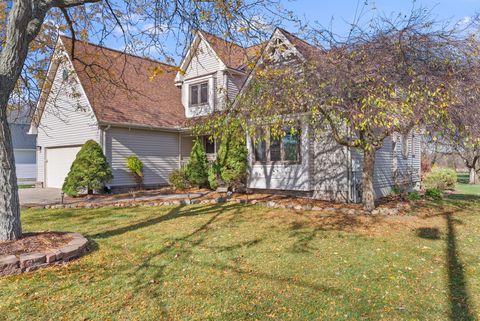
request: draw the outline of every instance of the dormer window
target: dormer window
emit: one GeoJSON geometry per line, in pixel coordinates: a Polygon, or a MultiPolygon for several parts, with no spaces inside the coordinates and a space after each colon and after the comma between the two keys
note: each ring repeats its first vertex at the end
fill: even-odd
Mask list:
{"type": "Polygon", "coordinates": [[[196,84],[190,85],[190,106],[195,106],[208,104],[208,93],[209,91],[208,86],[208,82],[203,82],[196,84]]]}

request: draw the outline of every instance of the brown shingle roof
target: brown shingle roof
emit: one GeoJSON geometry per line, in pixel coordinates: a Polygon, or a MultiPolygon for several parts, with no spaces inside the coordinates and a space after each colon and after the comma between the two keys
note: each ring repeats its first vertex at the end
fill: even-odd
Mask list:
{"type": "Polygon", "coordinates": [[[181,90],[174,85],[174,79],[178,68],[149,59],[127,54],[114,50],[84,42],[75,41],[74,57],[71,53],[72,39],[62,35],[61,39],[77,73],[84,90],[99,122],[118,124],[125,124],[144,126],[155,128],[177,128],[185,122],[185,114],[181,99],[181,90]]]}
{"type": "Polygon", "coordinates": [[[245,48],[239,45],[232,42],[227,41],[221,38],[209,33],[204,31],[200,31],[204,38],[211,46],[218,56],[226,66],[235,69],[242,69],[250,60],[257,59],[260,55],[262,50],[266,43],[263,43],[245,48]]]}

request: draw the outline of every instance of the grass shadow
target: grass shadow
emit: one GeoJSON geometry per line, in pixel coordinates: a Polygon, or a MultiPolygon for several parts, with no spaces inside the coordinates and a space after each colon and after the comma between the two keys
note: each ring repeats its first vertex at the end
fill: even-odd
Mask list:
{"type": "Polygon", "coordinates": [[[439,240],[440,238],[440,230],[437,228],[430,228],[427,227],[423,228],[418,228],[416,231],[416,235],[421,238],[426,239],[435,240],[439,240]]]}
{"type": "Polygon", "coordinates": [[[455,223],[456,223],[454,218],[452,218],[453,213],[450,212],[445,214],[447,229],[447,238],[446,255],[448,275],[449,294],[450,312],[450,320],[476,320],[470,304],[470,298],[465,277],[464,268],[458,253],[456,236],[455,223]]]}

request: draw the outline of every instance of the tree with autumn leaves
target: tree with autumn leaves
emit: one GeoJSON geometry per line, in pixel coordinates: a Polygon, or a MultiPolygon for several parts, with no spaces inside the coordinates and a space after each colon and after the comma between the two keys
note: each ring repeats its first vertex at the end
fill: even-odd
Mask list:
{"type": "Polygon", "coordinates": [[[386,138],[396,133],[407,134],[416,129],[431,128],[432,124],[450,127],[452,122],[452,109],[459,106],[459,88],[463,83],[462,76],[465,69],[463,48],[464,42],[455,28],[440,28],[425,10],[413,10],[410,16],[392,19],[376,18],[366,24],[366,29],[354,24],[347,39],[338,41],[331,32],[321,29],[313,31],[315,44],[301,59],[295,58],[289,61],[272,61],[267,50],[261,62],[254,71],[249,83],[238,103],[228,112],[238,119],[243,118],[250,132],[266,123],[282,136],[282,129],[292,122],[292,115],[307,115],[313,130],[322,131],[326,124],[329,132],[338,144],[360,151],[363,157],[362,172],[362,203],[369,212],[375,208],[375,197],[373,185],[376,152],[383,146],[386,138]]]}

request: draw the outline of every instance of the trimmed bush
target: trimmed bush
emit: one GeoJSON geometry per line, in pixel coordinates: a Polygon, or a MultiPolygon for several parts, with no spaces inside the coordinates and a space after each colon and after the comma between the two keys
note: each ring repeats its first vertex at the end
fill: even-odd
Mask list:
{"type": "Polygon", "coordinates": [[[429,198],[433,200],[441,200],[443,197],[443,193],[441,190],[433,188],[434,189],[427,189],[425,193],[425,197],[429,198]]]}
{"type": "Polygon", "coordinates": [[[207,155],[204,148],[203,144],[201,140],[197,139],[194,144],[190,156],[189,161],[186,166],[185,169],[187,179],[190,185],[198,187],[204,187],[208,186],[208,162],[207,155]]]}
{"type": "Polygon", "coordinates": [[[127,162],[126,163],[127,167],[130,171],[135,181],[139,186],[143,184],[143,177],[144,179],[143,170],[143,163],[137,156],[133,155],[127,158],[127,162]]]}
{"type": "Polygon", "coordinates": [[[437,189],[441,191],[450,190],[454,190],[457,180],[457,173],[453,169],[449,169],[433,168],[433,170],[424,177],[423,182],[425,189],[437,189]]]}
{"type": "Polygon", "coordinates": [[[209,181],[211,189],[216,189],[221,184],[225,184],[231,187],[244,182],[247,171],[247,156],[248,154],[245,142],[241,139],[238,139],[239,135],[233,135],[229,133],[224,135],[223,139],[221,141],[219,150],[215,161],[209,169],[209,181]]]}
{"type": "Polygon", "coordinates": [[[93,140],[88,140],[82,147],[71,166],[70,171],[67,176],[62,187],[62,191],[69,196],[74,197],[78,196],[82,190],[86,190],[88,194],[92,194],[94,190],[98,190],[103,189],[104,185],[113,178],[113,176],[109,165],[103,153],[101,146],[93,140]]]}
{"type": "Polygon", "coordinates": [[[218,182],[220,175],[219,168],[216,162],[216,161],[209,167],[208,174],[208,180],[210,189],[215,190],[218,188],[219,182],[218,182]]]}
{"type": "Polygon", "coordinates": [[[181,168],[183,169],[178,169],[172,172],[169,177],[169,181],[170,183],[175,189],[180,190],[184,190],[188,188],[189,184],[185,170],[185,169],[181,168]]]}

